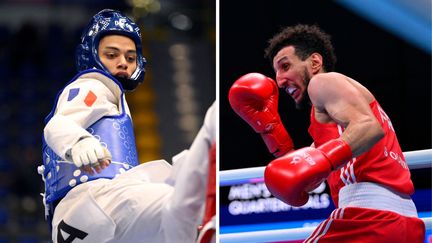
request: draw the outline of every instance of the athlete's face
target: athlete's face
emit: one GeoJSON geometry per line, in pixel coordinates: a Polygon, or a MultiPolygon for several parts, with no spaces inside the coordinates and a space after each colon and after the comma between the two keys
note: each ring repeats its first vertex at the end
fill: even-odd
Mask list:
{"type": "Polygon", "coordinates": [[[295,53],[295,48],[292,46],[287,46],[280,50],[273,59],[273,67],[275,71],[276,75],[276,80],[278,87],[285,90],[295,101],[297,106],[301,106],[303,102],[308,102],[307,87],[311,77],[308,59],[302,61],[295,53]]]}
{"type": "Polygon", "coordinates": [[[112,75],[123,78],[130,78],[133,73],[137,67],[137,56],[135,42],[134,44],[133,40],[125,36],[119,35],[107,35],[100,40],[98,50],[98,55],[100,60],[104,66],[112,75]]]}

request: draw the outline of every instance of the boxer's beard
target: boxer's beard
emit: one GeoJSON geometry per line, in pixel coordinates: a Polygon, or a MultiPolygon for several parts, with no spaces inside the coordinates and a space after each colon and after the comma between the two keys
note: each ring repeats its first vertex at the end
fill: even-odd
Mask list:
{"type": "Polygon", "coordinates": [[[307,71],[306,67],[304,70],[303,81],[304,85],[305,84],[306,89],[304,92],[302,99],[297,103],[296,102],[296,107],[298,110],[302,110],[306,108],[305,107],[309,106],[311,102],[310,101],[309,94],[308,96],[307,88],[309,84],[311,77],[307,71]]]}

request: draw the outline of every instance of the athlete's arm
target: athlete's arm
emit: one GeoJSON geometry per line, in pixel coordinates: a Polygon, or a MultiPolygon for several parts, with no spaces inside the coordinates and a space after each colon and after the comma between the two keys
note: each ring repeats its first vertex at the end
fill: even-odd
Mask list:
{"type": "Polygon", "coordinates": [[[335,122],[346,128],[340,137],[350,146],[354,157],[359,155],[368,150],[383,137],[384,133],[378,121],[370,108],[368,101],[358,88],[348,81],[347,77],[337,73],[326,73],[317,75],[311,79],[308,88],[308,92],[312,103],[315,107],[317,112],[321,112],[326,114],[335,122]]]}
{"type": "Polygon", "coordinates": [[[95,169],[98,172],[109,164],[109,161],[103,160],[100,161],[101,168],[99,168],[97,161],[91,161],[86,157],[93,158],[108,158],[109,152],[105,151],[97,146],[97,139],[85,129],[104,116],[118,114],[119,112],[117,99],[110,90],[102,83],[95,79],[86,79],[84,80],[78,80],[67,86],[59,97],[54,116],[50,120],[44,128],[44,134],[47,144],[59,155],[65,159],[74,162],[76,166],[91,173],[90,165],[96,164],[95,169]],[[88,151],[89,155],[84,156],[82,153],[87,154],[88,151]]]}
{"type": "Polygon", "coordinates": [[[321,74],[314,77],[310,82],[308,88],[309,96],[315,108],[316,116],[320,116],[326,122],[334,121],[346,128],[340,138],[330,140],[316,148],[309,147],[303,148],[287,154],[275,160],[268,164],[265,170],[264,177],[266,185],[271,193],[281,200],[291,205],[298,206],[304,205],[308,200],[308,192],[314,189],[334,170],[343,165],[353,157],[359,155],[367,150],[379,140],[383,135],[382,128],[370,109],[368,100],[365,97],[355,86],[342,75],[333,73],[329,74],[321,74]]]}
{"type": "Polygon", "coordinates": [[[279,157],[292,150],[294,146],[291,138],[284,126],[278,112],[278,102],[279,92],[275,81],[259,73],[251,73],[244,75],[234,82],[230,89],[229,96],[229,102],[234,111],[250,125],[255,131],[261,135],[268,149],[275,157],[279,157]]]}

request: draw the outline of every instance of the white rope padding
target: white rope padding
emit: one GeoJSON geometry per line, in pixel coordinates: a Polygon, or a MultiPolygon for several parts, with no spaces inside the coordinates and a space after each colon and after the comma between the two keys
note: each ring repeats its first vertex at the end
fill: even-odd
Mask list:
{"type": "MultiPolygon", "coordinates": [[[[307,238],[313,232],[316,227],[306,227],[304,228],[298,228],[275,230],[271,230],[259,231],[236,233],[220,234],[219,238],[221,243],[239,243],[237,242],[246,243],[271,242],[293,240],[303,240],[307,238]]],[[[432,227],[432,217],[425,218],[420,218],[425,222],[426,230],[430,230],[432,227]]]]}
{"type": "MultiPolygon", "coordinates": [[[[219,176],[219,182],[220,186],[228,186],[230,185],[246,183],[253,179],[263,178],[265,166],[260,166],[262,167],[258,167],[230,170],[220,171],[219,176]]],[[[423,150],[403,152],[408,166],[411,169],[430,168],[432,161],[432,149],[427,149],[423,150]]]]}

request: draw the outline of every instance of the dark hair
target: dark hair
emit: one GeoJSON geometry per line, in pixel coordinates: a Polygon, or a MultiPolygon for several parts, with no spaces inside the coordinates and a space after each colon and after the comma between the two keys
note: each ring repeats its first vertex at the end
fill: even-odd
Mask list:
{"type": "Polygon", "coordinates": [[[302,60],[304,60],[310,56],[313,52],[319,53],[323,58],[323,64],[325,71],[333,71],[336,63],[336,57],[334,53],[334,49],[331,42],[331,36],[327,34],[316,25],[307,25],[299,24],[297,25],[283,28],[281,31],[268,41],[269,45],[265,50],[265,57],[269,59],[272,64],[273,59],[278,52],[285,47],[292,45],[295,49],[295,54],[302,60]]]}

